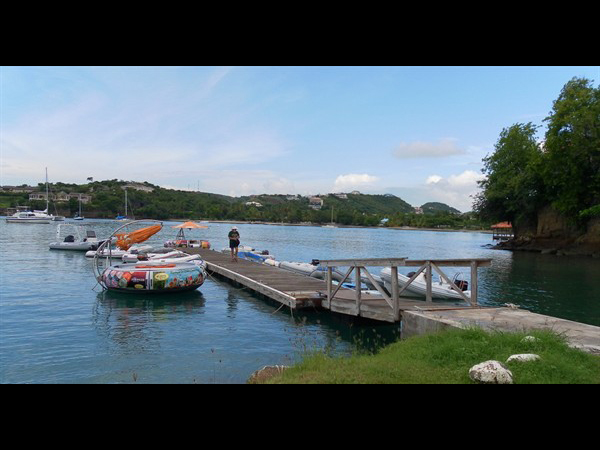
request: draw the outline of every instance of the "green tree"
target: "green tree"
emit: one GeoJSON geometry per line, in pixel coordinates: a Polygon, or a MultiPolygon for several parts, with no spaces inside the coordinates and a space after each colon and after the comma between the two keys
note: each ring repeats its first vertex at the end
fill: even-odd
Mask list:
{"type": "Polygon", "coordinates": [[[525,226],[534,224],[536,220],[537,210],[543,198],[543,185],[539,172],[540,159],[542,154],[539,146],[535,139],[536,127],[532,123],[522,124],[518,123],[508,128],[503,129],[496,144],[494,153],[483,158],[484,167],[482,171],[487,177],[478,183],[483,190],[476,196],[474,208],[483,218],[494,220],[507,220],[512,222],[516,232],[525,226]]]}
{"type": "Polygon", "coordinates": [[[600,87],[594,88],[590,80],[573,77],[563,88],[558,98],[553,104],[553,108],[549,116],[544,120],[548,122],[548,128],[546,134],[543,173],[550,200],[556,209],[572,218],[578,217],[580,212],[600,203],[600,87]]]}

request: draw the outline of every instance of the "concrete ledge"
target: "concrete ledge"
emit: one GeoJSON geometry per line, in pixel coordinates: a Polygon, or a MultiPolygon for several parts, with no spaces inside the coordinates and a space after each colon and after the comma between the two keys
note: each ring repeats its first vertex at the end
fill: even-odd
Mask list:
{"type": "Polygon", "coordinates": [[[565,336],[570,346],[592,353],[600,353],[600,327],[534,313],[526,310],[501,307],[495,308],[431,311],[402,311],[402,338],[433,332],[449,328],[465,328],[469,326],[476,326],[486,329],[518,332],[539,329],[551,330],[565,336]]]}

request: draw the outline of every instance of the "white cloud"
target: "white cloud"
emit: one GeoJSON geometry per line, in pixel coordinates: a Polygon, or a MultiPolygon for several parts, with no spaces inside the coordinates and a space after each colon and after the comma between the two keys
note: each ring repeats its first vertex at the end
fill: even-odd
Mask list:
{"type": "Polygon", "coordinates": [[[450,138],[445,138],[435,142],[418,141],[408,142],[401,142],[393,151],[394,156],[401,159],[418,158],[429,158],[442,157],[456,155],[465,153],[465,150],[460,148],[456,145],[456,139],[450,138]]]}
{"type": "Polygon", "coordinates": [[[458,175],[451,175],[445,178],[438,175],[431,175],[425,180],[426,189],[432,201],[437,201],[445,203],[462,211],[469,211],[472,209],[473,197],[479,190],[477,182],[483,179],[485,175],[470,170],[466,170],[458,175]]]}
{"type": "Polygon", "coordinates": [[[334,191],[343,191],[354,190],[358,189],[362,187],[367,187],[372,185],[380,179],[378,177],[366,174],[348,174],[344,175],[339,175],[336,179],[334,185],[334,191]]]}

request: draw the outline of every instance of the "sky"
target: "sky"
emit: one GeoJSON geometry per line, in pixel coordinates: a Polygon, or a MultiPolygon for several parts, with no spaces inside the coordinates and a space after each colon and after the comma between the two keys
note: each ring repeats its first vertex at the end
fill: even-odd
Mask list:
{"type": "Polygon", "coordinates": [[[440,67],[323,67],[9,67],[0,67],[0,185],[36,184],[44,181],[47,166],[49,182],[86,183],[89,176],[96,181],[118,179],[151,183],[168,188],[241,196],[255,194],[320,194],[357,191],[370,194],[394,194],[416,207],[431,201],[444,202],[464,212],[470,211],[485,156],[491,154],[502,130],[515,124],[531,122],[540,126],[539,139],[543,139],[545,121],[565,84],[574,77],[587,77],[597,86],[600,81],[600,66],[440,67]]]}

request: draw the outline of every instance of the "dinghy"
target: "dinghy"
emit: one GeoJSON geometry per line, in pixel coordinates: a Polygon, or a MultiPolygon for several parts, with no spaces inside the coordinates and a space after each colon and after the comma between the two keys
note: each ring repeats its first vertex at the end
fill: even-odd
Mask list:
{"type": "Polygon", "coordinates": [[[106,290],[129,293],[173,293],[194,290],[201,286],[206,278],[206,264],[202,261],[197,259],[189,262],[175,262],[167,263],[160,261],[146,261],[133,264],[129,263],[123,263],[109,266],[103,269],[100,263],[102,258],[98,255],[108,250],[108,254],[112,253],[111,243],[116,236],[116,246],[122,251],[128,251],[132,245],[141,243],[162,229],[162,222],[154,220],[137,220],[124,225],[116,230],[98,249],[97,254],[94,258],[94,273],[99,284],[106,290]],[[129,232],[117,233],[123,229],[142,222],[159,222],[159,224],[129,232]]]}
{"type": "Polygon", "coordinates": [[[57,241],[53,242],[49,244],[49,249],[82,251],[94,251],[104,242],[98,239],[94,230],[87,229],[83,226],[79,226],[66,223],[62,223],[57,226],[56,237],[57,241]],[[68,230],[65,234],[64,238],[62,237],[64,229],[68,230]]]}
{"type": "Polygon", "coordinates": [[[202,285],[206,277],[206,273],[203,265],[191,263],[155,263],[150,261],[145,263],[135,264],[120,264],[111,266],[104,270],[99,281],[106,289],[121,292],[170,293],[194,290],[202,285]]]}
{"type": "Polygon", "coordinates": [[[200,255],[191,255],[177,250],[163,253],[153,253],[151,252],[147,253],[143,252],[125,253],[121,258],[123,262],[138,263],[149,261],[153,263],[166,263],[187,262],[201,259],[200,255]]]}

